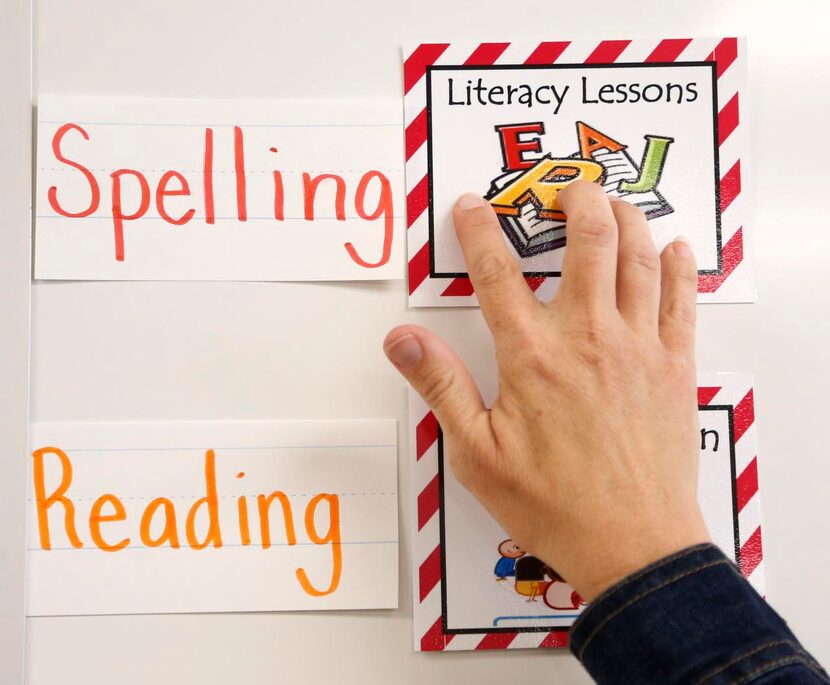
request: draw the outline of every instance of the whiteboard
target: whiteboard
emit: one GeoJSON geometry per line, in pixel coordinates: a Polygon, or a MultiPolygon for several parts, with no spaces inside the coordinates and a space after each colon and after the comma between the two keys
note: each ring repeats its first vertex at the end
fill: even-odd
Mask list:
{"type": "MultiPolygon", "coordinates": [[[[751,127],[754,159],[748,175],[755,180],[757,304],[700,307],[699,369],[755,372],[768,596],[819,660],[830,664],[827,522],[830,513],[828,448],[823,433],[830,375],[825,353],[830,335],[830,238],[826,215],[827,165],[789,176],[784,168],[805,169],[797,129],[820,130],[830,116],[827,93],[815,89],[814,78],[830,69],[830,53],[824,32],[828,16],[823,0],[765,4],[756,0],[665,2],[599,0],[590,8],[530,0],[522,6],[521,20],[510,19],[511,6],[498,1],[321,0],[311,3],[200,0],[121,2],[40,0],[35,3],[34,86],[37,93],[241,98],[400,96],[401,88],[400,43],[422,40],[498,40],[747,34],[749,41],[751,127]],[[715,344],[715,331],[730,330],[730,345],[715,344]]],[[[520,673],[523,679],[562,683],[589,683],[576,661],[566,653],[471,653],[416,655],[412,652],[410,538],[413,502],[409,496],[405,387],[383,357],[380,344],[389,327],[408,320],[429,326],[449,339],[481,377],[493,372],[492,347],[478,311],[407,311],[405,284],[175,283],[41,283],[32,289],[31,418],[37,421],[246,418],[397,418],[399,422],[401,515],[400,608],[394,611],[305,614],[192,615],[43,618],[27,620],[26,666],[28,684],[261,683],[405,683],[506,682],[520,673]]],[[[4,445],[20,448],[4,433],[4,445]]]]}
{"type": "Polygon", "coordinates": [[[25,573],[25,484],[28,423],[30,262],[31,128],[31,80],[30,11],[28,2],[17,1],[4,3],[0,33],[0,83],[4,84],[0,104],[0,183],[3,211],[0,227],[0,353],[0,529],[0,675],[1,683],[17,683],[23,681],[24,631],[23,608],[25,573]]]}

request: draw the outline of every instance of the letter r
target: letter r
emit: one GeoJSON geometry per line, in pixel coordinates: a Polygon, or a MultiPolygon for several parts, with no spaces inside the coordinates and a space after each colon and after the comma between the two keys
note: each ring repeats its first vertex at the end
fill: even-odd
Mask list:
{"type": "Polygon", "coordinates": [[[51,550],[51,543],[49,527],[48,510],[55,504],[59,502],[64,506],[64,521],[66,533],[73,547],[78,548],[83,547],[83,543],[79,539],[75,528],[74,519],[75,510],[72,501],[64,495],[71,484],[72,478],[72,467],[68,455],[57,447],[44,447],[34,451],[32,455],[34,460],[33,471],[34,489],[41,548],[45,550],[51,550]],[[61,467],[61,481],[58,487],[47,497],[45,493],[44,455],[48,453],[58,456],[61,467]]]}
{"type": "Polygon", "coordinates": [[[588,160],[570,158],[562,159],[545,158],[512,182],[489,200],[497,214],[517,216],[521,213],[521,208],[529,202],[535,206],[540,219],[565,220],[565,215],[559,207],[557,199],[559,191],[569,184],[578,179],[590,182],[601,183],[605,175],[604,167],[598,163],[588,160]]]}

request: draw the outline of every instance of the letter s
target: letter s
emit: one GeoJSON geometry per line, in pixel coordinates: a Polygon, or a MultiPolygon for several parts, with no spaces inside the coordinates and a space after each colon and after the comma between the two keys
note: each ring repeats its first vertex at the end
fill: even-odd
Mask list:
{"type": "Polygon", "coordinates": [[[60,147],[63,136],[71,129],[79,131],[85,140],[89,140],[89,136],[83,128],[73,123],[66,123],[56,131],[52,141],[52,151],[57,160],[79,170],[85,177],[90,187],[91,198],[87,209],[74,213],[64,210],[60,205],[57,198],[57,187],[53,186],[48,189],[48,201],[55,212],[66,217],[77,218],[89,216],[98,209],[100,201],[100,191],[96,180],[91,171],[82,165],[67,158],[62,154],[60,147]]]}
{"type": "Polygon", "coordinates": [[[688,95],[687,102],[694,102],[698,98],[697,83],[695,82],[691,82],[686,84],[686,88],[688,95]]]}

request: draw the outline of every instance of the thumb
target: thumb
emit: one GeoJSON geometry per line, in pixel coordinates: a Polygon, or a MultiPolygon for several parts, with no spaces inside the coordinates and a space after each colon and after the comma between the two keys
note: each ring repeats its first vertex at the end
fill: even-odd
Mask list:
{"type": "Polygon", "coordinates": [[[390,331],[383,343],[385,355],[428,404],[446,433],[459,435],[459,429],[468,430],[476,418],[486,411],[481,395],[471,375],[458,355],[442,340],[430,331],[416,325],[402,325],[390,331]]]}

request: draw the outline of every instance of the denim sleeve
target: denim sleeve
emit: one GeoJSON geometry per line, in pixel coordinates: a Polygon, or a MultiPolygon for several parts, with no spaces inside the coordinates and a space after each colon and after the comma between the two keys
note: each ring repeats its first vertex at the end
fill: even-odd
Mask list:
{"type": "Polygon", "coordinates": [[[830,678],[812,656],[806,652],[784,622],[741,576],[733,563],[716,546],[707,544],[692,547],[665,558],[628,577],[598,597],[575,623],[570,634],[571,650],[599,685],[679,684],[700,685],[769,685],[830,683],[830,678]]]}

